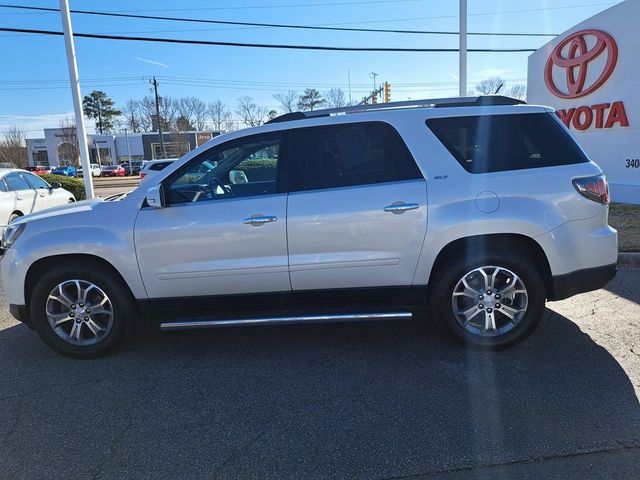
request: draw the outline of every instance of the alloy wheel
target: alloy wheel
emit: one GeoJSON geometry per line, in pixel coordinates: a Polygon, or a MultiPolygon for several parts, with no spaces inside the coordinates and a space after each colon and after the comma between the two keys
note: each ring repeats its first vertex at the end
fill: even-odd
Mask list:
{"type": "Polygon", "coordinates": [[[475,335],[486,337],[494,337],[506,334],[515,328],[522,320],[526,313],[528,304],[528,293],[523,281],[513,272],[507,268],[496,266],[482,266],[466,273],[457,283],[452,294],[452,309],[458,323],[468,332],[475,335]]]}
{"type": "Polygon", "coordinates": [[[57,335],[65,341],[73,345],[84,346],[94,345],[106,337],[113,327],[114,313],[111,301],[105,292],[95,284],[84,280],[75,279],[62,282],[52,289],[47,298],[46,307],[46,315],[50,326],[57,335]]]}

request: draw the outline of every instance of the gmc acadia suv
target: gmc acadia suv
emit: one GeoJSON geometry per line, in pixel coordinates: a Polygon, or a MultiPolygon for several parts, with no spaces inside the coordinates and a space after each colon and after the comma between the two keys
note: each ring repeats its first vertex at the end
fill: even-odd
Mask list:
{"type": "Polygon", "coordinates": [[[617,232],[607,225],[609,196],[607,182],[599,167],[589,159],[551,109],[496,96],[391,103],[284,115],[262,126],[219,136],[172,164],[119,201],[90,200],[22,217],[10,224],[3,238],[4,257],[0,266],[11,314],[36,330],[46,344],[61,353],[78,357],[96,357],[115,347],[138,322],[152,319],[166,330],[225,326],[411,318],[419,307],[429,305],[436,321],[463,343],[486,348],[502,348],[515,344],[531,334],[543,315],[546,300],[556,300],[605,286],[616,274],[617,232]]]}

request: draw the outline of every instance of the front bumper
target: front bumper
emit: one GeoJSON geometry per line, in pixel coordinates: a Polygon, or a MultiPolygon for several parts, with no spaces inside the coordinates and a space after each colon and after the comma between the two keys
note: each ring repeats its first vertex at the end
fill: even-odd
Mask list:
{"type": "Polygon", "coordinates": [[[548,300],[552,301],[565,299],[575,295],[603,288],[614,278],[617,272],[617,264],[615,263],[609,265],[594,267],[576,271],[566,274],[552,277],[552,288],[548,300]]]}

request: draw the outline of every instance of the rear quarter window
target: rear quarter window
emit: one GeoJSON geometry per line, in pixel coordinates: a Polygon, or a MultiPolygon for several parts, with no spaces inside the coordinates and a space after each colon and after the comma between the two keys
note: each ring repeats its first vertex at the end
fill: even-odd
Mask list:
{"type": "Polygon", "coordinates": [[[158,171],[162,170],[170,164],[170,162],[160,162],[162,163],[158,163],[152,164],[149,168],[149,169],[154,171],[158,171]]]}
{"type": "Polygon", "coordinates": [[[558,122],[548,113],[484,115],[459,117],[435,118],[425,121],[428,127],[466,171],[474,174],[584,163],[589,161],[577,144],[558,122]]]}

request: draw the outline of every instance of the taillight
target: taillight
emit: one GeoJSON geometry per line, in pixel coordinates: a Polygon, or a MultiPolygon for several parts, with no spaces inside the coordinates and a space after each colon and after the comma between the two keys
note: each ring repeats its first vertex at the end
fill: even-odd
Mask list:
{"type": "Polygon", "coordinates": [[[598,175],[598,176],[578,178],[573,179],[573,184],[577,191],[585,197],[589,199],[606,205],[610,203],[610,199],[608,183],[605,175],[598,175]]]}
{"type": "Polygon", "coordinates": [[[141,179],[145,177],[146,175],[146,173],[142,172],[140,172],[140,177],[141,179]]]}

